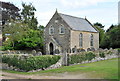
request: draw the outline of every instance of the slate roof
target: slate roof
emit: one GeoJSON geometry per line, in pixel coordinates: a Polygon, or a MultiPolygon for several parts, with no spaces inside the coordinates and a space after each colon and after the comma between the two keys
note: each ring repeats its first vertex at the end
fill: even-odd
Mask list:
{"type": "Polygon", "coordinates": [[[68,25],[74,30],[86,31],[93,32],[98,32],[90,23],[89,21],[85,19],[72,16],[59,13],[59,14],[68,25]]]}

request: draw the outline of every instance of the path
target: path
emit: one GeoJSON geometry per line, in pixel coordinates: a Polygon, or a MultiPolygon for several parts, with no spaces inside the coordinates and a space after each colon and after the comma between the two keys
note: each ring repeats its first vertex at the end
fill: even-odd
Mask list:
{"type": "Polygon", "coordinates": [[[2,72],[2,74],[1,78],[4,79],[86,79],[85,75],[86,76],[85,74],[74,74],[76,73],[71,74],[66,72],[64,73],[60,73],[49,75],[51,74],[46,75],[48,74],[43,75],[39,74],[25,75],[26,74],[22,75],[24,74],[18,74],[12,73],[2,72]]]}

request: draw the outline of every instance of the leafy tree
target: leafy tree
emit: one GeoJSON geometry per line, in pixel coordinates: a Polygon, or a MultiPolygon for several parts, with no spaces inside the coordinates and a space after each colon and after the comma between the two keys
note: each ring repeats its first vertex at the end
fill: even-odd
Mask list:
{"type": "Polygon", "coordinates": [[[116,27],[112,24],[109,29],[106,30],[106,32],[108,32],[114,27],[116,27]]]}
{"type": "Polygon", "coordinates": [[[27,34],[28,27],[29,26],[25,24],[20,21],[15,21],[11,20],[11,22],[4,26],[3,32],[3,36],[7,38],[6,41],[4,41],[3,45],[7,47],[8,48],[14,48],[15,46],[15,42],[20,40],[22,38],[27,34]]]}
{"type": "Polygon", "coordinates": [[[92,25],[99,27],[100,28],[104,28],[104,26],[100,23],[97,22],[92,25]]]}
{"type": "Polygon", "coordinates": [[[101,48],[101,42],[105,34],[105,32],[102,28],[102,24],[97,22],[97,23],[94,24],[94,25],[99,31],[99,42],[101,48]]]}
{"type": "Polygon", "coordinates": [[[120,25],[117,25],[111,29],[108,33],[110,40],[110,47],[115,48],[120,48],[120,25]]]}
{"type": "Polygon", "coordinates": [[[3,26],[6,22],[7,21],[10,19],[18,19],[20,16],[19,11],[21,10],[13,4],[12,3],[4,2],[0,1],[0,3],[3,5],[0,5],[0,9],[2,10],[2,13],[0,13],[2,16],[2,24],[3,26]]]}
{"type": "Polygon", "coordinates": [[[24,23],[28,24],[29,28],[36,30],[37,28],[38,22],[34,15],[35,15],[35,11],[36,11],[35,7],[31,4],[27,5],[24,3],[22,3],[23,8],[21,14],[22,18],[24,23]]]}
{"type": "Polygon", "coordinates": [[[42,49],[43,43],[43,31],[44,27],[40,25],[41,26],[37,26],[38,24],[37,19],[33,16],[36,14],[34,14],[36,10],[32,5],[32,4],[27,5],[23,3],[22,4],[23,8],[20,17],[21,15],[22,20],[21,21],[19,20],[11,20],[10,23],[6,23],[8,24],[3,27],[5,27],[3,33],[4,37],[7,37],[8,38],[4,43],[5,50],[10,49],[20,50],[23,49],[21,50],[26,49],[42,49]]]}
{"type": "Polygon", "coordinates": [[[104,37],[102,39],[100,44],[100,48],[110,48],[110,41],[109,36],[105,33],[104,37]]]}
{"type": "Polygon", "coordinates": [[[120,48],[120,25],[110,25],[112,26],[108,29],[103,38],[100,45],[101,45],[102,48],[120,48]]]}
{"type": "Polygon", "coordinates": [[[28,32],[26,36],[20,40],[19,40],[18,44],[16,44],[17,49],[20,49],[18,48],[24,49],[28,48],[31,49],[42,48],[43,44],[43,32],[37,31],[39,30],[28,29],[28,32]],[[23,48],[21,48],[21,47],[22,47],[23,48]]]}
{"type": "Polygon", "coordinates": [[[30,29],[28,25],[24,23],[21,22],[23,21],[13,21],[9,24],[8,24],[5,26],[3,35],[8,38],[3,44],[5,48],[5,50],[10,49],[15,49],[19,50],[28,49],[33,49],[40,48],[38,49],[42,48],[43,44],[43,31],[30,29]]]}

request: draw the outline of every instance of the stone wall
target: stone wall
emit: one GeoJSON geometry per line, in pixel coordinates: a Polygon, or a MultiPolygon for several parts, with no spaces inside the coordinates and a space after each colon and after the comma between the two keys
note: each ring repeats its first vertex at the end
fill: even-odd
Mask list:
{"type": "MultiPolygon", "coordinates": [[[[90,61],[84,61],[81,63],[75,63],[70,65],[78,64],[87,63],[99,61],[104,60],[115,58],[119,58],[120,56],[120,51],[117,50],[119,49],[114,49],[110,48],[112,49],[107,50],[109,49],[101,49],[94,51],[89,51],[92,52],[96,55],[95,59],[93,59],[90,61]],[[99,53],[104,53],[105,54],[105,58],[101,58],[99,55],[99,53]]],[[[87,52],[79,52],[81,53],[77,53],[80,54],[85,54],[87,52]]],[[[71,55],[73,54],[68,54],[71,55]]],[[[69,65],[69,64],[68,63],[68,65],[69,65]]]]}
{"type": "Polygon", "coordinates": [[[33,54],[34,56],[41,55],[42,55],[42,52],[41,51],[31,50],[30,51],[24,50],[9,50],[5,51],[0,51],[1,54],[33,54]]]}
{"type": "MultiPolygon", "coordinates": [[[[108,49],[110,50],[106,49],[99,49],[99,50],[92,52],[96,54],[96,55],[95,59],[93,59],[90,61],[84,61],[81,63],[74,63],[77,64],[87,63],[94,62],[104,60],[111,59],[112,58],[116,58],[120,57],[120,52],[116,49],[108,49]],[[99,53],[100,53],[103,52],[105,53],[105,58],[101,58],[99,57],[99,53]]],[[[69,55],[72,55],[70,54],[68,55],[65,51],[64,54],[61,54],[61,59],[55,64],[54,64],[47,68],[40,69],[29,71],[30,72],[35,72],[43,70],[53,69],[61,67],[62,65],[66,65],[64,66],[68,65],[66,62],[68,58],[69,55]]],[[[2,69],[14,70],[19,71],[24,71],[11,66],[9,68],[8,64],[2,64],[2,69]]],[[[78,53],[80,54],[87,53],[85,52],[80,52],[82,53],[78,53]]],[[[72,65],[74,65],[73,63],[72,65]]]]}

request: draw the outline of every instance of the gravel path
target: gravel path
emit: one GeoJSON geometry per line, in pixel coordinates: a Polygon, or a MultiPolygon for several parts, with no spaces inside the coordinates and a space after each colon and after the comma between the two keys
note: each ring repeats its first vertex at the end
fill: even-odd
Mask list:
{"type": "Polygon", "coordinates": [[[22,74],[16,74],[12,73],[2,72],[2,76],[0,78],[3,79],[86,79],[85,74],[74,74],[76,73],[72,74],[66,72],[64,73],[52,74],[53,75],[47,74],[49,75],[46,74],[41,76],[40,74],[24,75],[22,74]]]}

